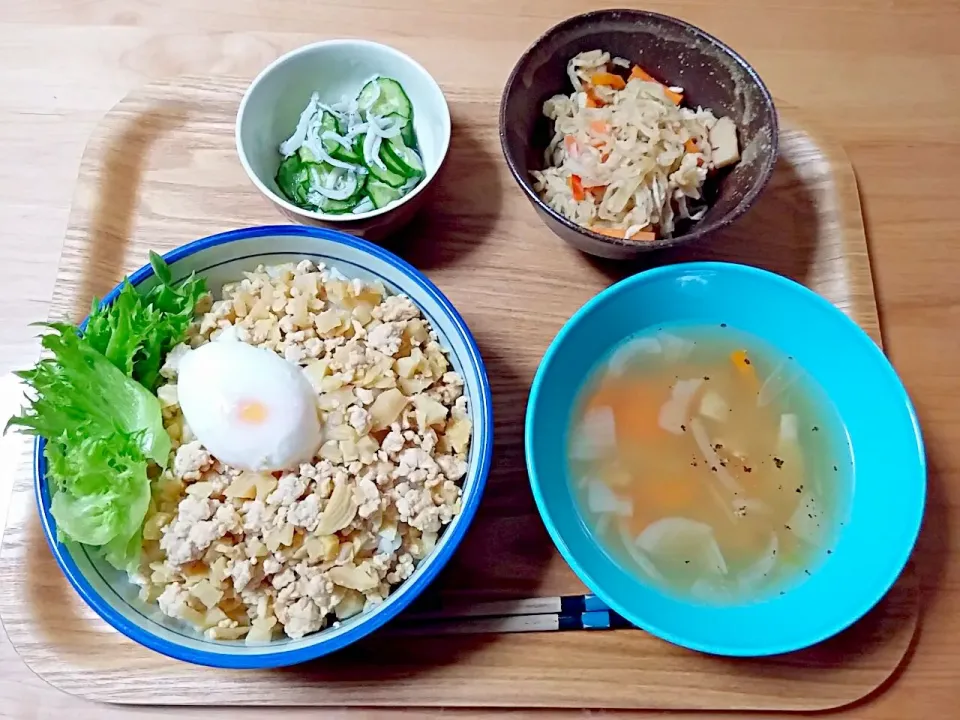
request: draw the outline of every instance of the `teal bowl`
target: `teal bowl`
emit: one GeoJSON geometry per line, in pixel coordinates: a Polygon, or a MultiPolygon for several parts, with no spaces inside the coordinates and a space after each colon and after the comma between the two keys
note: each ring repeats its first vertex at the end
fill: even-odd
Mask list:
{"type": "Polygon", "coordinates": [[[859,327],[828,301],[797,283],[769,272],[741,265],[707,262],[674,265],[646,271],[609,287],[582,307],[564,326],[546,352],[531,389],[525,425],[526,460],[533,493],[545,525],[565,560],[592,591],[631,623],[672,643],[707,653],[732,656],[761,656],[789,652],[815,644],[845,629],[871,609],[891,587],[908,560],[920,529],[926,493],[926,463],[919,425],[907,393],[882,351],[859,327]],[[725,324],[756,336],[796,359],[831,398],[848,434],[854,466],[848,512],[831,552],[814,572],[780,594],[734,605],[710,605],[670,596],[623,567],[602,548],[580,516],[566,459],[569,426],[577,394],[594,367],[618,344],[650,326],[678,323],[725,324]]]}

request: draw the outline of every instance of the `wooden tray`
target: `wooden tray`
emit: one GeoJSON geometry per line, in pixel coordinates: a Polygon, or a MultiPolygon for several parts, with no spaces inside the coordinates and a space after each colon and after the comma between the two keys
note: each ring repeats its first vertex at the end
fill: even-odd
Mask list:
{"type": "MultiPolygon", "coordinates": [[[[867,618],[839,637],[810,650],[761,661],[718,659],[679,649],[637,630],[504,635],[406,640],[375,638],[314,664],[277,671],[221,671],[178,663],[135,645],[102,623],[70,589],[49,554],[35,515],[25,452],[0,557],[0,612],[11,641],[27,664],[55,687],[87,698],[120,703],[230,705],[506,706],[513,707],[754,710],[822,710],[851,702],[873,691],[893,673],[908,649],[918,618],[918,592],[911,571],[867,618]]],[[[526,482],[522,443],[524,407],[528,388],[545,347],[571,313],[600,289],[642,267],[594,261],[568,248],[541,224],[509,176],[498,149],[496,91],[446,87],[454,121],[453,141],[434,202],[391,246],[429,274],[460,309],[475,334],[489,369],[496,406],[496,453],[491,481],[477,521],[435,591],[461,600],[578,593],[583,588],[558,556],[539,520],[526,482]]],[[[233,119],[245,80],[188,78],[153,83],[122,100],[102,121],[84,152],[53,302],[53,315],[81,318],[94,294],[102,296],[128,271],[144,263],[149,249],[167,250],[198,237],[239,226],[282,222],[246,179],[234,154],[233,119]]],[[[726,259],[760,265],[806,283],[838,304],[879,342],[879,325],[855,177],[841,147],[811,132],[789,112],[781,138],[782,160],[763,199],[734,229],[700,249],[661,256],[650,262],[673,262],[693,258],[726,259]]]]}

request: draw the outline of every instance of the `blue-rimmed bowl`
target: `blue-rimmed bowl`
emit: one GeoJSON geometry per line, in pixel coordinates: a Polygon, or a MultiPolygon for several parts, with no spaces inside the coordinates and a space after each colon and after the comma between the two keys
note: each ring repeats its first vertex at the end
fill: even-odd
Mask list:
{"type": "MultiPolygon", "coordinates": [[[[493,432],[491,393],[484,364],[468,327],[448,299],[420,272],[390,252],[349,235],[331,230],[291,226],[268,226],[231,231],[193,242],[164,255],[176,281],[194,272],[206,277],[209,288],[216,294],[225,283],[242,279],[242,272],[264,265],[308,259],[333,265],[349,277],[381,281],[391,291],[408,295],[419,307],[450,352],[451,364],[463,376],[473,424],[473,434],[463,490],[461,513],[446,527],[434,550],[380,606],[344,621],[340,626],[298,639],[282,639],[268,644],[247,646],[241,641],[213,641],[138,599],[138,588],[91,551],[78,543],[58,543],[56,524],[50,512],[50,496],[46,481],[42,438],[35,445],[35,490],[44,533],[56,560],[70,582],[86,603],[114,628],[143,645],[176,659],[223,668],[268,668],[304,662],[335,651],[373,632],[410,604],[442,569],[463,537],[478,508],[490,466],[493,432]]],[[[157,280],[148,264],[129,276],[134,285],[148,290],[157,280]]],[[[111,303],[119,292],[119,285],[102,302],[111,303]]]]}
{"type": "Polygon", "coordinates": [[[856,621],[880,600],[900,574],[914,545],[921,522],[926,492],[926,465],[920,429],[909,398],[896,373],[878,346],[835,306],[803,286],[766,271],[735,264],[692,262],[649,270],[618,283],[593,298],[568,321],[548,349],[535,378],[529,400],[525,432],[527,466],[536,503],[549,532],[564,558],[593,592],[633,624],[671,642],[707,653],[740,656],[770,655],[797,650],[830,637],[856,621]],[[780,595],[731,606],[707,605],[665,594],[623,567],[599,545],[578,511],[564,451],[576,395],[595,366],[620,342],[649,327],[673,323],[726,324],[761,338],[797,360],[832,399],[848,434],[854,466],[848,513],[832,551],[812,574],[780,595]]]}

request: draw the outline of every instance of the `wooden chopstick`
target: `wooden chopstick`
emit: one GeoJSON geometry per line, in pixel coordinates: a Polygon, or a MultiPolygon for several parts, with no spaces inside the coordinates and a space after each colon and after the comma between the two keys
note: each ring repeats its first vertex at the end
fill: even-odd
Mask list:
{"type": "Polygon", "coordinates": [[[609,607],[594,594],[555,596],[472,603],[460,603],[453,605],[440,605],[427,609],[404,613],[401,617],[405,621],[443,620],[450,618],[477,617],[497,617],[548,614],[566,614],[589,611],[610,611],[609,607]]]}
{"type": "Polygon", "coordinates": [[[452,617],[441,620],[408,623],[400,620],[384,629],[385,634],[398,636],[450,635],[564,631],[571,630],[606,630],[630,626],[625,620],[611,611],[598,610],[569,614],[550,613],[494,617],[452,617]]]}
{"type": "Polygon", "coordinates": [[[513,633],[518,632],[544,632],[574,630],[594,630],[632,627],[626,620],[611,610],[598,598],[592,595],[573,595],[486,602],[442,607],[405,614],[383,631],[388,634],[404,636],[513,633]]]}

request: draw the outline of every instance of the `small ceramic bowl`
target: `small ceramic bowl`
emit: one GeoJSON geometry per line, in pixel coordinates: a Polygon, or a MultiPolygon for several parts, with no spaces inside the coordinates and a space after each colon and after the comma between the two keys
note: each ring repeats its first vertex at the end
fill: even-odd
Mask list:
{"type": "Polygon", "coordinates": [[[427,199],[429,187],[445,159],[450,142],[451,128],[449,109],[442,91],[430,74],[412,58],[388,46],[364,40],[340,39],[314,43],[289,52],[272,63],[255,78],[240,103],[236,123],[236,147],[241,164],[251,181],[281,212],[294,222],[337,229],[377,241],[406,224],[427,199]],[[344,97],[356,97],[364,83],[376,75],[394,78],[401,83],[413,106],[414,126],[426,174],[422,181],[406,196],[383,208],[360,214],[327,214],[303,209],[288,201],[276,184],[275,177],[282,158],[277,147],[293,133],[312,93],[319,92],[322,103],[337,103],[344,97]]]}
{"type": "MultiPolygon", "coordinates": [[[[266,644],[211,640],[138,598],[138,587],[82,544],[58,541],[56,523],[50,511],[50,492],[45,478],[44,439],[36,441],[34,475],[37,501],[43,530],[56,560],[72,586],[95,612],[113,627],[136,642],[176,659],[223,668],[270,668],[304,662],[335,651],[373,632],[411,603],[442,569],[463,537],[478,508],[490,466],[493,428],[491,393],[483,361],[468,328],[447,298],[422,274],[392,253],[350,235],[329,230],[288,225],[257,227],[228,232],[192,242],[165,255],[175,281],[196,273],[204,276],[215,297],[225,283],[234,281],[260,264],[271,265],[308,259],[334,266],[349,277],[381,281],[389,290],[410,296],[436,331],[443,347],[449,349],[451,365],[464,378],[473,428],[467,473],[462,481],[462,510],[444,530],[433,552],[421,561],[412,575],[395,589],[383,603],[330,628],[298,639],[278,639],[266,644]]],[[[129,276],[133,285],[148,289],[157,282],[149,264],[129,276]]],[[[102,302],[111,303],[120,291],[119,285],[102,302]]]]}
{"type": "Polygon", "coordinates": [[[778,153],[778,122],[771,95],[755,71],[737,53],[709,34],[681,20],[646,11],[613,9],[591,12],[565,20],[542,35],[521,57],[507,80],[500,106],[500,140],[510,171],[546,225],[562,239],[584,252],[607,258],[628,259],[652,250],[696,242],[731,223],[748,210],[769,180],[778,153]],[[705,216],[681,234],[647,243],[611,238],[585,229],[547,206],[534,191],[531,171],[544,168],[544,152],[553,134],[552,123],[542,115],[543,102],[556,94],[568,95],[572,91],[566,71],[567,62],[579,52],[601,49],[636,63],[661,81],[684,89],[684,106],[709,108],[719,116],[728,116],[737,124],[742,160],[707,183],[704,191],[711,204],[705,216]]]}
{"type": "Polygon", "coordinates": [[[592,591],[634,625],[674,643],[708,653],[739,656],[759,656],[793,651],[824,640],[850,625],[874,606],[891,587],[907,561],[919,532],[926,495],[925,455],[918,422],[907,393],[884,354],[864,332],[831,303],[797,283],[757,268],[725,263],[689,263],[644,271],[612,286],[588,302],[564,326],[547,351],[535,377],[528,404],[525,432],[526,459],[532,488],[543,521],[564,558],[592,591]],[[595,540],[575,501],[565,452],[574,403],[585,377],[622,341],[648,328],[672,323],[725,324],[755,336],[795,359],[830,397],[848,435],[853,462],[853,484],[831,553],[822,556],[809,577],[804,576],[773,596],[727,606],[705,604],[667,594],[622,566],[595,540]]]}

